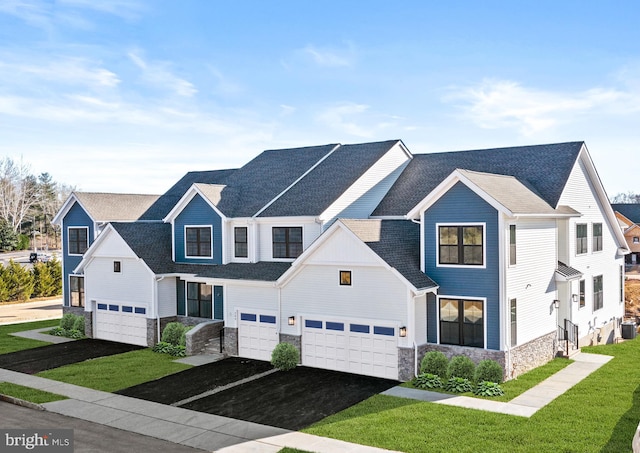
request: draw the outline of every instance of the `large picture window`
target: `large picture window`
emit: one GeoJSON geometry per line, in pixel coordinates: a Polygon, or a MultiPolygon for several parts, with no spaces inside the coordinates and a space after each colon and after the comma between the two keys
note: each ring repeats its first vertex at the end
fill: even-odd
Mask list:
{"type": "Polygon", "coordinates": [[[209,226],[205,227],[185,227],[185,236],[186,250],[185,255],[188,257],[212,257],[212,228],[209,226]]]}
{"type": "Polygon", "coordinates": [[[480,266],[484,264],[483,231],[483,226],[479,225],[472,225],[468,226],[438,226],[438,238],[439,264],[446,265],[476,265],[480,266]]]}
{"type": "Polygon", "coordinates": [[[234,227],[234,256],[237,258],[248,258],[248,231],[247,227],[234,227]]]}
{"type": "Polygon", "coordinates": [[[593,223],[593,252],[602,251],[603,249],[603,227],[602,223],[593,223]]]}
{"type": "Polygon", "coordinates": [[[484,347],[484,318],[483,301],[475,300],[444,299],[440,299],[440,342],[443,344],[450,344],[474,347],[484,347]]]}
{"type": "Polygon", "coordinates": [[[302,231],[302,227],[274,227],[272,230],[273,252],[273,258],[296,258],[303,252],[302,231]]]}
{"type": "Polygon", "coordinates": [[[603,276],[601,275],[593,278],[593,311],[595,311],[603,308],[603,276]]]}
{"type": "Polygon", "coordinates": [[[88,247],[88,227],[73,227],[68,229],[68,253],[71,255],[80,255],[84,254],[88,247]]]}
{"type": "Polygon", "coordinates": [[[587,229],[587,224],[576,224],[576,254],[586,254],[588,250],[587,229]]]}
{"type": "Polygon", "coordinates": [[[187,316],[190,316],[204,318],[212,318],[212,286],[202,283],[189,282],[187,285],[187,316]]]}
{"type": "Polygon", "coordinates": [[[70,305],[77,307],[84,307],[85,303],[84,281],[84,277],[80,276],[70,276],[70,305]]]}

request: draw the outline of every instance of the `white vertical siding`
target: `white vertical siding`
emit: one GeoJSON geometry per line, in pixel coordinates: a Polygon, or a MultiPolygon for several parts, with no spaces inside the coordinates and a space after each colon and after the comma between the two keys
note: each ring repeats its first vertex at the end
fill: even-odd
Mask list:
{"type": "MultiPolygon", "coordinates": [[[[573,169],[559,202],[560,205],[568,205],[582,214],[580,218],[573,218],[569,220],[568,237],[568,264],[584,274],[586,294],[585,308],[580,309],[577,303],[571,303],[571,315],[573,324],[578,324],[579,336],[584,336],[616,318],[622,317],[624,313],[624,304],[620,302],[620,287],[619,266],[624,264],[624,257],[617,257],[617,245],[614,238],[612,228],[618,228],[618,225],[609,225],[604,212],[605,207],[598,200],[594,186],[588,178],[586,168],[582,160],[578,160],[573,169]],[[580,255],[576,255],[576,226],[579,222],[587,224],[588,236],[588,253],[580,255]],[[593,276],[603,275],[603,308],[593,312],[593,276]],[[593,252],[593,223],[603,223],[603,251],[593,252]]],[[[572,286],[572,293],[578,294],[578,283],[574,282],[572,286]]]]}
{"type": "Polygon", "coordinates": [[[265,285],[258,285],[239,282],[237,283],[230,283],[225,285],[224,308],[224,316],[225,326],[230,327],[237,327],[237,321],[236,316],[238,308],[251,308],[259,310],[264,310],[277,311],[278,307],[278,289],[273,286],[265,285]]]}
{"type": "Polygon", "coordinates": [[[321,225],[316,222],[314,218],[282,218],[278,219],[272,218],[267,219],[258,219],[258,252],[257,261],[282,261],[273,258],[272,245],[272,227],[302,227],[303,231],[303,249],[306,249],[321,233],[321,225]]]}
{"type": "Polygon", "coordinates": [[[177,295],[176,283],[176,279],[172,277],[161,279],[157,284],[158,313],[160,317],[165,317],[177,315],[176,299],[177,295]]]}
{"type": "MultiPolygon", "coordinates": [[[[516,223],[516,250],[517,261],[516,266],[507,266],[506,277],[507,281],[505,306],[509,317],[509,302],[512,298],[517,300],[517,322],[518,344],[522,344],[539,337],[556,329],[556,314],[552,306],[556,298],[555,271],[557,267],[556,246],[556,224],[555,219],[519,219],[516,223]]],[[[505,222],[507,230],[505,235],[507,244],[506,250],[508,255],[509,246],[508,222],[505,222]]]]}
{"type": "Polygon", "coordinates": [[[330,225],[336,217],[345,218],[367,218],[379,203],[409,161],[409,157],[398,143],[369,169],[319,216],[326,226],[330,225]]]}

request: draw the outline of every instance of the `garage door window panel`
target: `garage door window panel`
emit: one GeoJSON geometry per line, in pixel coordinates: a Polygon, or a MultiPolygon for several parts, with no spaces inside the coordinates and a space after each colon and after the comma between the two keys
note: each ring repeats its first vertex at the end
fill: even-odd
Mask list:
{"type": "Polygon", "coordinates": [[[191,282],[187,284],[187,316],[212,319],[212,286],[207,284],[191,282]]]}

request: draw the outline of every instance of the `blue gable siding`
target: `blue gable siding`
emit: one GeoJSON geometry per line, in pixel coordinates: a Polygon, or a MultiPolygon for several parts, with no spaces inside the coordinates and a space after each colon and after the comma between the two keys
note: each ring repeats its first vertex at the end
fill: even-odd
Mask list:
{"type": "MultiPolygon", "coordinates": [[[[426,274],[440,284],[439,295],[486,299],[485,313],[486,319],[486,348],[500,350],[499,283],[499,252],[498,211],[461,183],[457,183],[425,212],[424,226],[425,266],[426,274]],[[469,266],[465,267],[438,267],[436,250],[438,245],[436,223],[485,223],[485,268],[469,266]]],[[[434,325],[428,325],[428,341],[435,341],[434,325]]],[[[428,309],[429,315],[434,314],[437,322],[437,304],[429,304],[428,309]]]]}
{"type": "Polygon", "coordinates": [[[94,222],[82,207],[76,201],[67,214],[63,219],[62,224],[62,232],[63,238],[62,242],[64,247],[62,255],[63,267],[64,272],[63,279],[63,302],[65,306],[70,306],[69,281],[69,276],[72,272],[81,262],[82,256],[68,255],[68,227],[88,227],[88,245],[92,245],[94,238],[94,222]]]}
{"type": "Polygon", "coordinates": [[[210,205],[199,195],[195,195],[192,199],[177,217],[175,221],[174,236],[175,261],[182,263],[209,264],[222,264],[222,219],[210,205]],[[212,247],[213,259],[199,258],[187,258],[185,255],[185,226],[195,226],[211,226],[213,238],[212,247]]]}

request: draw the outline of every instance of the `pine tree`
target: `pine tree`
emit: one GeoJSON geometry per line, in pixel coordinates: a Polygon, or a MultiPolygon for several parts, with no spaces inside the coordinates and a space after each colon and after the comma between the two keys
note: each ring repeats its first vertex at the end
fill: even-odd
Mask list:
{"type": "Polygon", "coordinates": [[[9,266],[5,268],[4,279],[8,293],[8,300],[17,300],[24,301],[29,299],[34,290],[35,282],[32,272],[26,269],[19,264],[10,259],[9,266]]]}

